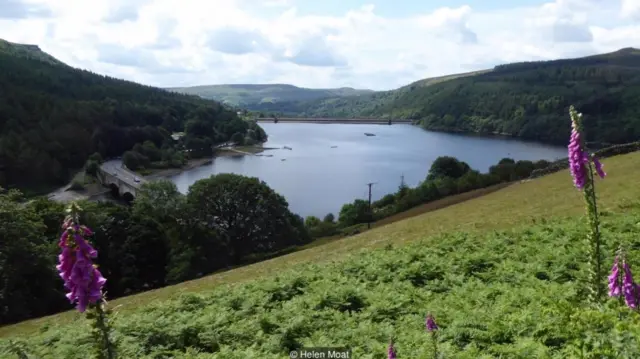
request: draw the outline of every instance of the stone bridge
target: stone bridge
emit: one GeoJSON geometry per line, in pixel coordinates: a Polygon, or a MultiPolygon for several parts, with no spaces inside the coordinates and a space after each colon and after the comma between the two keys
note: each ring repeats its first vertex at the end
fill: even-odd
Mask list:
{"type": "Polygon", "coordinates": [[[148,182],[148,180],[130,171],[124,167],[121,161],[117,160],[105,161],[100,167],[98,173],[98,178],[105,187],[110,187],[114,194],[117,194],[125,200],[130,201],[136,197],[137,192],[141,185],[148,182]]]}

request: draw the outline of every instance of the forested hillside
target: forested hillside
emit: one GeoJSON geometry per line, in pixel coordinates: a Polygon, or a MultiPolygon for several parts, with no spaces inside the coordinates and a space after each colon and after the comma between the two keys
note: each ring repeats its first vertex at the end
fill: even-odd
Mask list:
{"type": "Polygon", "coordinates": [[[493,70],[445,78],[440,81],[417,82],[394,91],[380,92],[354,97],[337,97],[309,102],[295,102],[274,104],[264,110],[313,117],[384,117],[417,119],[425,128],[435,130],[473,132],[487,134],[497,133],[553,143],[565,144],[570,130],[565,120],[570,103],[585,115],[585,127],[592,129],[587,136],[589,141],[608,144],[616,144],[638,140],[640,134],[640,50],[627,48],[611,53],[581,58],[550,61],[518,63],[497,66],[493,70]]]}
{"type": "Polygon", "coordinates": [[[171,132],[188,130],[183,142],[191,149],[210,149],[213,143],[226,141],[237,132],[246,133],[250,125],[238,118],[234,112],[213,101],[166,91],[73,68],[61,63],[35,46],[14,44],[2,40],[0,44],[0,137],[0,187],[33,187],[65,184],[74,169],[80,168],[92,153],[98,152],[104,157],[118,156],[138,144],[149,140],[159,147],[171,145],[171,132]]]}
{"type": "Polygon", "coordinates": [[[296,86],[285,84],[231,84],[229,85],[210,85],[175,88],[168,88],[168,90],[182,93],[195,95],[251,110],[260,110],[282,102],[301,101],[306,101],[324,98],[358,95],[371,93],[374,91],[368,90],[362,90],[350,88],[318,89],[301,88],[296,86]]]}

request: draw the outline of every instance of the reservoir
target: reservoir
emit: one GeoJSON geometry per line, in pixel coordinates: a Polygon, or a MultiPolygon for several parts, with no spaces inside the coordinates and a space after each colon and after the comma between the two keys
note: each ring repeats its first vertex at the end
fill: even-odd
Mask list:
{"type": "Polygon", "coordinates": [[[279,148],[262,152],[271,156],[223,156],[215,158],[211,164],[189,170],[170,178],[182,193],[187,193],[189,187],[197,180],[221,173],[233,173],[259,178],[286,199],[291,211],[304,217],[314,215],[321,218],[328,213],[333,213],[337,219],[341,206],[357,198],[368,199],[368,183],[373,182],[371,199],[376,200],[389,193],[396,192],[403,176],[406,184],[413,187],[425,179],[432,162],[439,156],[452,156],[466,162],[474,169],[485,172],[502,158],[507,157],[517,160],[553,160],[567,157],[567,148],[504,138],[488,138],[426,131],[416,126],[405,124],[387,125],[363,124],[260,123],[270,138],[263,146],[279,148]]]}

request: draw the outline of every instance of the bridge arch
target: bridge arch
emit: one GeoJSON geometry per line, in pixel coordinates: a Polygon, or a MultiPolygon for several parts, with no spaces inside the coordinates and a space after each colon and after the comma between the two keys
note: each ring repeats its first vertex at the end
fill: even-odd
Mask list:
{"type": "Polygon", "coordinates": [[[134,196],[133,194],[129,192],[126,192],[122,195],[122,199],[128,203],[129,203],[133,202],[134,198],[134,196]]]}
{"type": "Polygon", "coordinates": [[[111,194],[115,197],[118,198],[120,195],[120,191],[118,186],[114,183],[109,183],[109,185],[108,185],[111,190],[111,194]]]}

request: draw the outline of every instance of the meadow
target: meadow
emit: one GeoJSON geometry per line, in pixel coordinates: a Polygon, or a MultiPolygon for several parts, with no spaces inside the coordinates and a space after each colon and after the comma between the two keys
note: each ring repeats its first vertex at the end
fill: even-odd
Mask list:
{"type": "MultiPolygon", "coordinates": [[[[122,358],[284,358],[292,348],[316,346],[345,346],[353,349],[353,358],[385,358],[389,338],[393,337],[399,358],[428,358],[429,338],[424,328],[424,315],[432,312],[439,326],[438,341],[442,358],[640,358],[638,313],[619,306],[613,298],[600,310],[587,308],[583,282],[585,265],[584,245],[586,233],[583,196],[574,187],[566,170],[533,180],[515,184],[484,196],[373,229],[367,232],[255,264],[109,302],[117,313],[114,324],[122,358]]],[[[607,270],[610,266],[619,243],[631,250],[627,256],[633,270],[640,259],[633,251],[640,247],[640,152],[604,159],[607,178],[596,181],[607,270]]],[[[0,328],[5,350],[10,337],[32,358],[86,358],[91,343],[87,321],[78,312],[68,312],[0,328]]]]}

